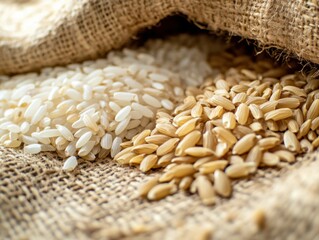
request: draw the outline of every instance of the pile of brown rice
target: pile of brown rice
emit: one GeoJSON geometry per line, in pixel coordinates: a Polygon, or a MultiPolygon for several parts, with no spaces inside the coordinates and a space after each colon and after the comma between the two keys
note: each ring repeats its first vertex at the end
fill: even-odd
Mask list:
{"type": "Polygon", "coordinates": [[[153,169],[163,168],[162,174],[153,178],[142,185],[139,191],[140,195],[150,200],[158,200],[180,190],[192,193],[198,193],[204,204],[210,205],[215,203],[217,193],[220,197],[230,197],[232,193],[232,180],[247,177],[266,167],[280,167],[282,162],[292,163],[296,161],[296,155],[311,152],[319,145],[319,81],[313,78],[311,74],[305,75],[297,72],[289,73],[289,68],[275,66],[268,58],[255,58],[236,52],[224,52],[209,61],[212,67],[220,69],[221,73],[214,77],[207,78],[205,82],[198,87],[187,87],[185,100],[173,110],[173,114],[165,110],[159,110],[157,114],[156,127],[152,130],[145,130],[128,141],[121,144],[124,149],[113,158],[120,163],[138,166],[141,171],[148,172],[153,169]]]}

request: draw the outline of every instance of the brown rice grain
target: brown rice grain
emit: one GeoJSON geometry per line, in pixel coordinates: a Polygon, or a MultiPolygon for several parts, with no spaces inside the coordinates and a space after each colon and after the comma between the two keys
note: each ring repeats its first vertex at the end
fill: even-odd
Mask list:
{"type": "Polygon", "coordinates": [[[252,104],[260,105],[266,102],[268,100],[262,97],[260,97],[248,96],[248,98],[246,102],[246,103],[248,106],[252,104]]]}
{"type": "Polygon", "coordinates": [[[213,108],[208,117],[208,118],[212,120],[213,119],[219,118],[223,115],[224,111],[224,108],[221,106],[215,106],[217,107],[213,108]]]}
{"type": "Polygon", "coordinates": [[[142,172],[146,172],[153,168],[157,162],[158,157],[154,154],[150,154],[152,155],[147,155],[142,161],[140,165],[140,169],[142,172]]]}
{"type": "Polygon", "coordinates": [[[273,153],[267,152],[266,151],[263,155],[262,159],[262,163],[265,165],[270,167],[277,166],[280,160],[279,156],[273,153]]]}
{"type": "Polygon", "coordinates": [[[184,124],[190,120],[194,118],[191,116],[179,116],[181,117],[176,117],[173,119],[173,123],[178,127],[182,126],[184,124]]]}
{"type": "Polygon", "coordinates": [[[280,99],[281,91],[281,89],[276,89],[278,90],[275,90],[272,94],[269,99],[269,101],[273,101],[278,100],[280,99]]]}
{"type": "Polygon", "coordinates": [[[207,174],[215,172],[217,169],[222,170],[224,170],[227,165],[228,165],[228,161],[226,160],[216,160],[214,161],[208,162],[203,164],[199,166],[199,172],[203,174],[207,174]]]}
{"type": "MultiPolygon", "coordinates": [[[[289,130],[294,133],[297,133],[299,130],[299,126],[298,122],[294,119],[290,119],[288,122],[288,126],[287,124],[289,130]]],[[[319,120],[318,122],[318,127],[319,125],[319,120]]]]}
{"type": "Polygon", "coordinates": [[[243,163],[244,164],[239,164],[231,165],[228,167],[226,169],[225,173],[226,173],[228,177],[233,178],[240,178],[248,176],[250,172],[248,167],[243,163]]]}
{"type": "Polygon", "coordinates": [[[132,150],[134,153],[139,155],[140,154],[150,154],[156,151],[158,147],[158,145],[152,144],[143,144],[135,146],[132,149],[132,150]]]}
{"type": "Polygon", "coordinates": [[[312,146],[311,142],[306,139],[302,139],[300,142],[301,150],[302,152],[307,153],[313,152],[314,148],[313,150],[313,144],[312,146]]]}
{"type": "Polygon", "coordinates": [[[277,122],[273,120],[269,120],[267,121],[266,122],[267,128],[272,131],[275,132],[279,131],[279,127],[277,122]]]}
{"type": "Polygon", "coordinates": [[[224,128],[229,129],[234,129],[236,126],[236,121],[234,113],[230,112],[227,112],[223,114],[222,121],[224,128]]]}
{"type": "Polygon", "coordinates": [[[311,123],[311,130],[313,130],[313,131],[318,129],[319,125],[319,117],[317,117],[313,119],[311,123]]]}
{"type": "Polygon", "coordinates": [[[271,111],[275,110],[278,103],[277,101],[270,101],[266,102],[260,105],[259,107],[261,111],[265,114],[271,111]]]}
{"type": "Polygon", "coordinates": [[[318,117],[319,115],[319,99],[315,99],[312,103],[307,113],[307,119],[311,119],[312,120],[318,117]]]}
{"type": "Polygon", "coordinates": [[[145,138],[149,136],[151,134],[151,130],[147,129],[143,131],[134,138],[133,143],[134,146],[144,144],[145,142],[145,138]]]}
{"type": "Polygon", "coordinates": [[[209,99],[210,104],[211,103],[215,106],[220,106],[224,108],[225,109],[230,111],[235,109],[235,107],[233,103],[228,99],[224,97],[218,95],[214,95],[213,97],[209,99]]]}
{"type": "Polygon", "coordinates": [[[300,127],[300,129],[297,135],[297,138],[300,139],[304,136],[307,135],[311,127],[312,120],[310,119],[306,120],[300,127]]]}
{"type": "Polygon", "coordinates": [[[180,164],[185,163],[194,163],[197,159],[197,158],[190,156],[181,156],[179,157],[175,157],[171,160],[173,164],[174,163],[180,164]]]}
{"type": "Polygon", "coordinates": [[[215,198],[215,193],[214,188],[211,182],[204,176],[198,176],[196,180],[198,191],[200,197],[202,201],[205,205],[211,205],[215,204],[216,199],[215,198]]]}
{"type": "Polygon", "coordinates": [[[236,155],[232,155],[228,157],[228,160],[230,164],[236,164],[243,163],[244,161],[244,159],[240,156],[236,155]]]}
{"type": "Polygon", "coordinates": [[[255,145],[256,135],[257,134],[251,133],[253,134],[249,134],[240,139],[234,146],[232,152],[234,154],[239,154],[239,155],[243,154],[247,152],[255,145]]]}
{"type": "Polygon", "coordinates": [[[135,156],[130,159],[129,162],[130,165],[137,165],[141,164],[142,160],[145,158],[145,154],[142,154],[135,156]]]}
{"type": "Polygon", "coordinates": [[[213,155],[216,153],[212,150],[207,148],[201,147],[189,147],[191,148],[187,148],[184,152],[188,155],[195,157],[199,157],[199,158],[213,155]]]}
{"type": "Polygon", "coordinates": [[[171,161],[174,157],[176,155],[172,152],[170,153],[169,153],[165,155],[160,157],[158,160],[157,164],[160,166],[164,167],[171,163],[171,161]]]}
{"type": "Polygon", "coordinates": [[[235,114],[237,122],[242,125],[245,125],[248,119],[248,118],[250,111],[248,107],[245,103],[241,103],[238,107],[235,114]]]}
{"type": "Polygon", "coordinates": [[[161,145],[157,148],[156,153],[159,156],[164,156],[164,155],[169,153],[174,150],[178,143],[180,139],[178,138],[173,138],[171,139],[170,139],[161,145]]]}
{"type": "Polygon", "coordinates": [[[191,116],[194,118],[198,118],[201,117],[201,116],[203,112],[203,108],[201,104],[200,103],[196,103],[196,105],[192,108],[191,112],[191,116]]]}
{"type": "Polygon", "coordinates": [[[308,132],[307,137],[309,141],[313,141],[317,138],[317,134],[315,133],[319,131],[317,130],[316,130],[316,132],[312,131],[310,131],[308,132]]]}
{"type": "Polygon", "coordinates": [[[197,162],[194,162],[193,167],[198,170],[200,166],[208,162],[210,162],[214,161],[218,159],[216,156],[210,156],[208,157],[200,158],[195,161],[197,162]]]}
{"type": "Polygon", "coordinates": [[[280,158],[280,160],[285,161],[290,163],[295,162],[295,158],[294,154],[289,151],[285,150],[279,150],[274,152],[272,152],[280,158]]]}
{"type": "Polygon", "coordinates": [[[317,138],[313,140],[312,144],[314,148],[318,147],[319,145],[319,137],[317,137],[317,138]]]}
{"type": "Polygon", "coordinates": [[[293,114],[292,110],[288,108],[283,108],[275,110],[269,112],[265,114],[265,120],[272,120],[276,121],[288,118],[292,116],[293,114]]]}
{"type": "Polygon", "coordinates": [[[179,188],[185,191],[189,189],[193,181],[193,178],[189,176],[185,176],[187,177],[182,178],[179,184],[179,188]]]}
{"type": "Polygon", "coordinates": [[[138,190],[139,196],[146,197],[148,193],[152,188],[158,184],[159,177],[154,177],[141,184],[138,190]]]}
{"type": "Polygon", "coordinates": [[[176,135],[180,137],[182,137],[186,135],[194,130],[198,121],[197,117],[196,119],[192,119],[188,121],[181,126],[176,130],[176,135]]]}
{"type": "Polygon", "coordinates": [[[224,129],[226,128],[220,127],[215,127],[213,130],[213,131],[217,136],[217,137],[221,139],[225,142],[229,143],[230,146],[234,145],[237,141],[236,137],[228,130],[224,129]]]}
{"type": "Polygon", "coordinates": [[[182,164],[178,165],[169,171],[175,177],[180,178],[194,174],[197,171],[194,168],[192,164],[182,164]]]}
{"type": "Polygon", "coordinates": [[[261,150],[268,150],[275,147],[276,146],[280,144],[281,140],[279,138],[275,137],[268,137],[266,138],[260,139],[258,142],[259,147],[260,145],[261,150]]]}
{"type": "Polygon", "coordinates": [[[229,151],[230,147],[228,144],[228,143],[223,142],[219,142],[216,146],[215,151],[215,156],[219,157],[220,158],[224,156],[229,151]]]}
{"type": "Polygon", "coordinates": [[[230,196],[232,192],[232,187],[231,182],[228,177],[224,172],[220,170],[216,170],[214,173],[214,186],[216,193],[223,197],[230,197],[230,196]]]}
{"type": "Polygon", "coordinates": [[[304,89],[299,88],[294,86],[284,86],[283,89],[283,91],[288,91],[298,96],[303,97],[307,97],[307,95],[304,89]]]}
{"type": "Polygon", "coordinates": [[[121,151],[114,156],[113,159],[116,160],[125,154],[130,153],[132,151],[133,147],[130,147],[126,148],[121,151]]]}
{"type": "Polygon", "coordinates": [[[157,134],[156,135],[152,135],[145,138],[146,143],[151,144],[160,145],[169,140],[172,137],[166,136],[168,135],[157,134]]]}
{"type": "Polygon", "coordinates": [[[217,142],[217,139],[215,135],[212,131],[212,127],[213,127],[210,121],[207,121],[205,125],[205,131],[203,135],[203,147],[214,150],[216,146],[217,142]]]}
{"type": "Polygon", "coordinates": [[[251,113],[254,118],[254,119],[258,120],[264,117],[264,115],[262,111],[260,109],[258,105],[254,104],[250,104],[249,107],[251,113]]]}
{"type": "MultiPolygon", "coordinates": [[[[124,165],[129,164],[131,159],[136,156],[136,154],[131,152],[129,152],[117,158],[116,161],[120,164],[124,165]]],[[[79,155],[80,157],[80,154],[79,155]]]]}
{"type": "Polygon", "coordinates": [[[258,167],[262,159],[262,151],[260,147],[260,146],[256,145],[258,146],[254,146],[249,152],[246,158],[246,162],[252,162],[256,163],[256,164],[258,167]]]}
{"type": "Polygon", "coordinates": [[[255,132],[258,132],[264,129],[264,126],[259,122],[254,122],[248,126],[255,132]]]}
{"type": "Polygon", "coordinates": [[[177,129],[172,125],[170,124],[158,124],[156,125],[156,129],[157,129],[159,133],[161,133],[170,137],[176,137],[176,133],[175,135],[177,129]]]}
{"type": "Polygon", "coordinates": [[[234,98],[232,99],[232,103],[235,105],[246,102],[247,98],[247,94],[243,92],[241,93],[236,94],[234,98]]]}
{"type": "Polygon", "coordinates": [[[277,103],[278,101],[277,107],[278,109],[283,108],[287,108],[294,109],[299,107],[300,103],[300,101],[296,98],[292,97],[288,97],[286,98],[282,98],[278,99],[277,103]]]}
{"type": "Polygon", "coordinates": [[[299,125],[300,127],[304,121],[304,117],[302,112],[301,109],[297,109],[295,110],[294,111],[294,117],[297,122],[299,125]]]}
{"type": "Polygon", "coordinates": [[[165,170],[166,168],[167,170],[167,172],[165,172],[160,176],[159,181],[160,182],[167,182],[171,181],[174,177],[172,173],[171,174],[170,170],[177,166],[179,165],[174,165],[171,167],[169,167],[171,165],[168,165],[169,169],[168,167],[168,170],[166,166],[165,170]]]}
{"type": "Polygon", "coordinates": [[[150,200],[155,200],[153,201],[159,200],[171,194],[174,190],[174,185],[167,183],[162,183],[155,186],[148,192],[147,197],[150,200]]]}
{"type": "Polygon", "coordinates": [[[284,135],[283,139],[285,147],[289,150],[293,152],[299,152],[300,150],[300,144],[295,134],[288,130],[288,131],[285,132],[284,135]]]}
{"type": "Polygon", "coordinates": [[[201,132],[196,130],[192,132],[191,132],[184,137],[179,143],[176,148],[175,152],[176,156],[185,156],[185,150],[188,148],[195,146],[200,139],[201,137],[201,132]]]}

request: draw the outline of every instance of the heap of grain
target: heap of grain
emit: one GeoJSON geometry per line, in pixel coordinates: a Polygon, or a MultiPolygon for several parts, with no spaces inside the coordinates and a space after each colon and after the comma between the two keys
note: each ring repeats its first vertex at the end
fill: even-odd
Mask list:
{"type": "Polygon", "coordinates": [[[243,55],[234,55],[226,52],[210,61],[212,66],[224,70],[222,74],[208,79],[199,88],[189,87],[186,91],[186,97],[182,103],[174,109],[172,115],[167,111],[158,111],[156,125],[153,130],[145,130],[120,146],[126,148],[114,157],[121,164],[137,165],[141,171],[147,172],[153,169],[164,168],[163,173],[151,179],[141,186],[139,194],[150,200],[158,200],[176,192],[178,189],[192,193],[198,193],[204,204],[214,204],[216,199],[215,194],[225,197],[230,197],[232,193],[232,180],[246,177],[255,173],[259,167],[280,167],[282,162],[293,163],[296,159],[296,155],[313,151],[319,144],[319,81],[313,79],[311,74],[305,76],[299,73],[288,74],[288,69],[284,67],[276,67],[267,60],[262,58],[253,60],[243,55]]]}
{"type": "Polygon", "coordinates": [[[126,49],[109,53],[106,59],[85,62],[81,64],[72,64],[65,67],[45,68],[39,74],[33,73],[10,77],[0,76],[1,81],[0,88],[0,144],[6,147],[23,147],[25,153],[34,154],[45,151],[55,151],[63,158],[68,158],[64,165],[63,170],[73,170],[76,166],[79,158],[91,161],[97,157],[104,158],[110,154],[113,158],[120,150],[120,145],[124,139],[128,140],[138,133],[145,129],[153,129],[155,125],[154,121],[156,112],[161,109],[173,110],[176,103],[182,101],[184,94],[182,83],[189,85],[197,85],[212,71],[206,61],[208,52],[196,43],[199,42],[206,47],[212,46],[208,38],[204,37],[191,38],[185,35],[167,41],[159,40],[151,40],[145,46],[134,50],[126,49]]]}
{"type": "Polygon", "coordinates": [[[140,195],[151,200],[157,200],[174,193],[179,189],[193,193],[197,192],[205,204],[215,204],[216,193],[222,197],[230,197],[232,193],[232,180],[245,177],[255,173],[259,167],[280,167],[282,162],[293,163],[296,159],[296,155],[313,151],[319,144],[319,81],[315,80],[311,74],[290,73],[288,67],[277,67],[267,58],[250,56],[238,49],[216,52],[219,47],[207,37],[199,36],[193,37],[184,35],[166,40],[151,40],[144,47],[111,52],[103,59],[60,67],[43,69],[39,74],[33,73],[10,77],[0,76],[3,81],[0,85],[0,144],[6,147],[23,147],[25,153],[34,154],[45,151],[56,151],[65,161],[63,170],[72,171],[78,165],[78,160],[91,161],[97,158],[113,157],[118,163],[137,166],[144,172],[159,168],[163,169],[162,174],[145,183],[140,189],[140,195]]]}

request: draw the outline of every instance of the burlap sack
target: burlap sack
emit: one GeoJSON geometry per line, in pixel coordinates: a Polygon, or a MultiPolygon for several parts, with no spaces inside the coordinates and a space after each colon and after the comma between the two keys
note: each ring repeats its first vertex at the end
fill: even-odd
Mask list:
{"type": "MultiPolygon", "coordinates": [[[[68,174],[61,172],[62,161],[55,154],[46,154],[35,156],[24,155],[22,151],[0,148],[0,239],[112,239],[116,238],[137,239],[193,239],[207,229],[212,231],[213,239],[315,239],[319,237],[319,163],[316,159],[317,153],[309,154],[301,158],[293,165],[284,165],[279,169],[270,169],[260,172],[250,179],[236,183],[232,199],[219,199],[215,207],[204,207],[197,197],[179,193],[159,202],[149,202],[136,197],[136,190],[139,183],[148,177],[132,168],[118,166],[108,159],[90,163],[82,163],[76,172],[68,174]],[[255,210],[263,208],[267,216],[265,229],[258,231],[252,217],[255,210]]],[[[166,16],[178,12],[183,13],[191,19],[207,24],[206,28],[213,30],[225,30],[233,34],[255,39],[262,45],[273,46],[283,49],[305,59],[318,63],[318,8],[317,1],[268,1],[264,0],[250,1],[193,1],[175,1],[171,0],[141,1],[133,0],[123,1],[107,0],[62,1],[18,1],[19,5],[14,6],[6,1],[0,2],[0,73],[16,73],[33,70],[41,67],[67,63],[95,57],[110,49],[123,45],[142,28],[153,25],[166,16]],[[34,24],[40,19],[40,23],[34,24]]]]}
{"type": "Polygon", "coordinates": [[[257,0],[253,1],[247,0],[234,1],[230,0],[150,0],[146,1],[134,0],[57,0],[53,1],[29,0],[7,0],[0,2],[0,73],[17,73],[35,70],[42,67],[69,63],[99,56],[109,50],[123,45],[141,29],[155,24],[165,17],[177,13],[184,13],[190,20],[202,23],[206,29],[217,31],[223,30],[232,34],[255,40],[264,47],[274,46],[299,57],[318,63],[319,37],[319,4],[317,0],[257,0]],[[11,2],[17,2],[17,4],[8,4],[11,2]]]}

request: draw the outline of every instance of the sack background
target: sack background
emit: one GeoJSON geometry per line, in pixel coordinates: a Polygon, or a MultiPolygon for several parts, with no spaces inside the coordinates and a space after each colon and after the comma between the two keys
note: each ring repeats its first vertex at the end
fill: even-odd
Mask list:
{"type": "MultiPolygon", "coordinates": [[[[105,239],[109,238],[146,239],[186,239],[206,229],[212,229],[214,239],[315,239],[319,233],[319,210],[318,206],[319,186],[319,162],[315,161],[318,153],[309,154],[301,158],[293,165],[283,165],[281,169],[268,169],[247,180],[236,183],[233,197],[229,200],[220,198],[214,207],[203,206],[197,196],[179,193],[158,202],[150,202],[139,199],[135,195],[138,185],[148,177],[133,168],[118,166],[109,159],[81,163],[77,171],[68,174],[61,171],[62,161],[54,154],[45,154],[33,156],[25,155],[19,150],[0,148],[0,239],[105,239]],[[264,209],[267,221],[266,228],[258,232],[251,215],[260,208],[264,209]]],[[[203,28],[217,32],[224,32],[255,40],[260,46],[281,48],[285,54],[291,54],[314,63],[319,63],[318,49],[319,45],[319,14],[318,1],[232,0],[157,0],[151,1],[129,0],[91,0],[73,1],[7,0],[0,2],[0,74],[14,74],[36,70],[42,67],[60,65],[103,56],[108,50],[120,47],[131,39],[143,29],[157,24],[161,19],[176,13],[182,13],[192,21],[200,22],[203,28]]]]}

